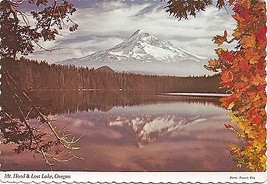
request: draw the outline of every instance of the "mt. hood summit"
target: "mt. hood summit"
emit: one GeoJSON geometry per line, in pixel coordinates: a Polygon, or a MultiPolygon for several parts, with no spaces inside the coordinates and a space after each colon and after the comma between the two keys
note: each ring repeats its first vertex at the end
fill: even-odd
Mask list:
{"type": "Polygon", "coordinates": [[[195,55],[185,51],[180,48],[176,47],[169,42],[162,41],[156,37],[151,35],[143,30],[137,30],[127,39],[123,42],[110,49],[105,50],[96,52],[90,55],[80,58],[74,58],[59,62],[56,64],[65,64],[86,67],[93,68],[91,67],[97,68],[103,66],[108,66],[114,70],[120,72],[124,71],[127,72],[147,74],[166,75],[184,76],[191,75],[202,75],[210,73],[202,66],[208,61],[204,58],[195,55]]]}

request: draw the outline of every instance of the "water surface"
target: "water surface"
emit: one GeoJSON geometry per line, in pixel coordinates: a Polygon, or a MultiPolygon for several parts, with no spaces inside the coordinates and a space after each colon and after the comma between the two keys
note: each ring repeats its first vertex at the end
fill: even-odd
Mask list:
{"type": "MultiPolygon", "coordinates": [[[[50,118],[56,120],[54,125],[59,129],[63,126],[67,125],[68,130],[73,134],[78,136],[83,135],[82,139],[77,143],[81,149],[76,153],[85,160],[74,160],[64,163],[59,163],[55,162],[54,169],[59,170],[94,171],[229,171],[234,167],[231,159],[227,157],[229,153],[227,149],[230,143],[237,143],[234,133],[224,129],[224,123],[229,123],[230,119],[227,116],[227,111],[219,106],[218,98],[214,97],[200,97],[152,95],[127,95],[123,94],[99,93],[92,94],[88,92],[71,92],[67,93],[45,92],[38,95],[41,99],[46,98],[51,103],[50,112],[50,118]]],[[[12,150],[16,145],[1,145],[2,155],[0,159],[3,170],[48,170],[41,157],[36,154],[34,159],[31,153],[27,153],[15,154],[12,150]]]]}

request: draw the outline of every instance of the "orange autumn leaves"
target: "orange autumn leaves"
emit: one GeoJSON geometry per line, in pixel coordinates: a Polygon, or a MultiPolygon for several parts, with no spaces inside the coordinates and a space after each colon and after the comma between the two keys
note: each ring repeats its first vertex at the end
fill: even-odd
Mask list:
{"type": "Polygon", "coordinates": [[[215,44],[217,44],[219,46],[223,44],[225,42],[227,42],[227,32],[225,29],[224,34],[223,36],[217,35],[213,38],[215,44]]]}
{"type": "Polygon", "coordinates": [[[237,21],[237,26],[233,31],[232,40],[228,41],[227,37],[229,36],[225,30],[223,36],[217,35],[213,38],[215,44],[219,46],[225,43],[229,43],[233,41],[237,41],[237,46],[235,50],[229,50],[221,48],[215,49],[219,59],[211,59],[208,66],[205,68],[215,71],[221,70],[221,87],[226,88],[231,95],[221,99],[222,105],[223,106],[230,110],[230,114],[233,125],[227,124],[225,126],[226,128],[237,132],[237,136],[244,139],[245,145],[240,148],[236,145],[230,145],[231,152],[238,167],[245,168],[249,171],[266,171],[266,161],[267,159],[265,155],[266,149],[266,144],[265,140],[266,136],[266,128],[265,130],[266,116],[265,108],[266,102],[266,96],[265,89],[266,85],[265,78],[266,74],[265,69],[266,64],[265,60],[266,54],[265,50],[266,46],[266,16],[265,1],[246,0],[230,0],[229,2],[233,7],[234,14],[231,16],[237,21]]]}

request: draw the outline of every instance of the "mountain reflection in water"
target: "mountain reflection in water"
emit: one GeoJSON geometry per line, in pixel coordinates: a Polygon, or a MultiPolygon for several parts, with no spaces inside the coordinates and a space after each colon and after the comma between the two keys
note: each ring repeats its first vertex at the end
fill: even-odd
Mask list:
{"type": "Polygon", "coordinates": [[[135,133],[137,144],[140,147],[149,143],[151,143],[157,140],[157,138],[162,136],[171,134],[173,132],[181,129],[190,124],[196,123],[200,122],[204,120],[197,116],[196,117],[192,117],[187,119],[175,116],[176,115],[163,115],[161,116],[156,117],[146,116],[142,117],[138,117],[131,119],[123,118],[119,116],[118,117],[115,121],[112,121],[108,124],[111,126],[119,126],[123,127],[124,125],[129,126],[132,128],[135,133]]]}
{"type": "MultiPolygon", "coordinates": [[[[229,171],[233,165],[231,161],[227,156],[228,153],[227,148],[230,143],[237,142],[235,134],[225,130],[223,124],[230,121],[226,115],[227,111],[220,107],[217,98],[190,97],[164,96],[164,95],[131,94],[106,92],[99,91],[95,92],[84,91],[83,92],[40,92],[32,95],[38,96],[40,104],[50,107],[45,109],[52,115],[50,116],[58,122],[54,122],[59,129],[68,124],[68,130],[78,136],[83,134],[83,138],[78,142],[81,149],[79,153],[84,159],[83,161],[77,160],[64,163],[57,163],[53,169],[60,170],[95,171],[229,171]]],[[[41,158],[34,159],[29,165],[26,158],[31,158],[30,154],[26,153],[16,155],[11,153],[9,147],[2,147],[2,155],[0,159],[4,170],[45,170],[46,166],[42,163],[41,158]]]]}

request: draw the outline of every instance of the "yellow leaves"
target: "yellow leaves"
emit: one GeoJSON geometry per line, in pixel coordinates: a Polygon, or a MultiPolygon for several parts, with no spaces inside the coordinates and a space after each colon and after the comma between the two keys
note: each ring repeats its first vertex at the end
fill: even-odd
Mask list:
{"type": "Polygon", "coordinates": [[[234,144],[230,144],[230,148],[232,152],[233,151],[235,153],[236,153],[240,152],[240,148],[236,145],[234,144]]]}
{"type": "Polygon", "coordinates": [[[245,82],[248,82],[248,77],[242,75],[241,77],[240,75],[240,79],[245,82]]]}
{"type": "Polygon", "coordinates": [[[241,131],[242,132],[249,133],[250,129],[251,129],[249,125],[249,122],[247,121],[239,121],[237,122],[239,127],[241,131]]]}
{"type": "Polygon", "coordinates": [[[256,86],[260,85],[261,84],[265,84],[265,80],[264,77],[257,73],[257,74],[254,75],[256,76],[252,76],[251,83],[256,86]]]}
{"type": "Polygon", "coordinates": [[[248,9],[251,7],[251,0],[244,0],[245,8],[248,9]]]}
{"type": "Polygon", "coordinates": [[[238,28],[237,28],[235,29],[234,30],[234,31],[232,35],[237,41],[242,35],[242,34],[238,28]]]}
{"type": "Polygon", "coordinates": [[[262,151],[264,147],[264,142],[255,141],[254,143],[253,141],[252,147],[254,151],[258,153],[262,151]]]}
{"type": "Polygon", "coordinates": [[[254,107],[260,107],[262,104],[260,100],[255,101],[253,103],[254,107]]]}
{"type": "Polygon", "coordinates": [[[257,94],[255,91],[248,91],[246,94],[246,100],[250,102],[251,101],[254,99],[257,94]]]}
{"type": "Polygon", "coordinates": [[[224,34],[223,36],[218,35],[214,36],[212,40],[215,41],[213,42],[219,46],[223,44],[225,42],[227,42],[227,32],[225,29],[224,34]]]}
{"type": "Polygon", "coordinates": [[[219,68],[220,64],[219,66],[219,61],[216,59],[211,59],[207,62],[209,62],[209,65],[215,68],[219,68]]]}
{"type": "Polygon", "coordinates": [[[267,162],[267,158],[264,154],[264,156],[260,158],[260,159],[262,163],[266,163],[267,162]]]}
{"type": "Polygon", "coordinates": [[[223,44],[226,40],[224,37],[217,35],[216,35],[213,40],[215,41],[213,42],[219,46],[223,44]]]}
{"type": "Polygon", "coordinates": [[[243,47],[243,48],[247,49],[245,48],[255,47],[256,43],[256,39],[255,35],[251,34],[253,35],[248,36],[244,36],[241,40],[241,43],[243,47]]]}
{"type": "Polygon", "coordinates": [[[235,118],[234,122],[232,119],[232,122],[236,123],[238,126],[240,130],[238,131],[240,132],[244,132],[246,137],[251,138],[255,138],[256,136],[256,134],[252,126],[251,125],[249,120],[245,118],[241,118],[235,117],[235,118]]]}
{"type": "Polygon", "coordinates": [[[219,67],[220,69],[220,64],[218,59],[211,59],[207,62],[209,62],[209,65],[204,65],[204,66],[206,69],[211,71],[218,72],[219,67]]]}
{"type": "Polygon", "coordinates": [[[236,116],[232,115],[231,122],[236,123],[234,124],[238,124],[238,122],[239,122],[241,118],[240,118],[236,116]]]}
{"type": "Polygon", "coordinates": [[[234,102],[232,102],[228,105],[227,109],[229,110],[231,109],[235,106],[234,102]]]}
{"type": "Polygon", "coordinates": [[[249,127],[244,128],[246,129],[244,130],[247,135],[248,138],[250,138],[254,139],[256,134],[255,132],[252,128],[248,126],[249,127]]]}
{"type": "Polygon", "coordinates": [[[216,49],[215,50],[216,54],[219,56],[224,52],[228,51],[226,50],[228,49],[218,48],[216,49]]]}
{"type": "Polygon", "coordinates": [[[260,159],[261,167],[265,169],[263,170],[266,170],[266,166],[267,158],[264,154],[260,159]]]}
{"type": "Polygon", "coordinates": [[[265,106],[267,102],[267,97],[265,92],[266,84],[265,78],[266,74],[265,68],[266,64],[265,59],[266,54],[265,49],[267,43],[266,36],[266,12],[265,3],[261,1],[242,0],[238,1],[230,0],[234,13],[232,17],[236,20],[237,26],[232,32],[233,39],[229,41],[227,39],[227,33],[225,30],[223,35],[217,35],[213,37],[213,42],[219,46],[226,42],[229,43],[236,40],[238,44],[235,50],[229,51],[226,49],[219,48],[215,50],[219,60],[214,59],[209,61],[209,67],[214,70],[221,69],[221,86],[226,87],[231,94],[230,96],[220,99],[223,106],[230,110],[231,122],[234,125],[228,124],[224,124],[225,128],[232,130],[236,130],[237,137],[244,139],[245,145],[239,147],[235,145],[231,145],[232,154],[238,166],[242,168],[246,167],[250,171],[265,171],[267,159],[265,155],[266,149],[266,144],[265,140],[266,136],[266,132],[265,128],[266,122],[266,115],[265,106]]]}

